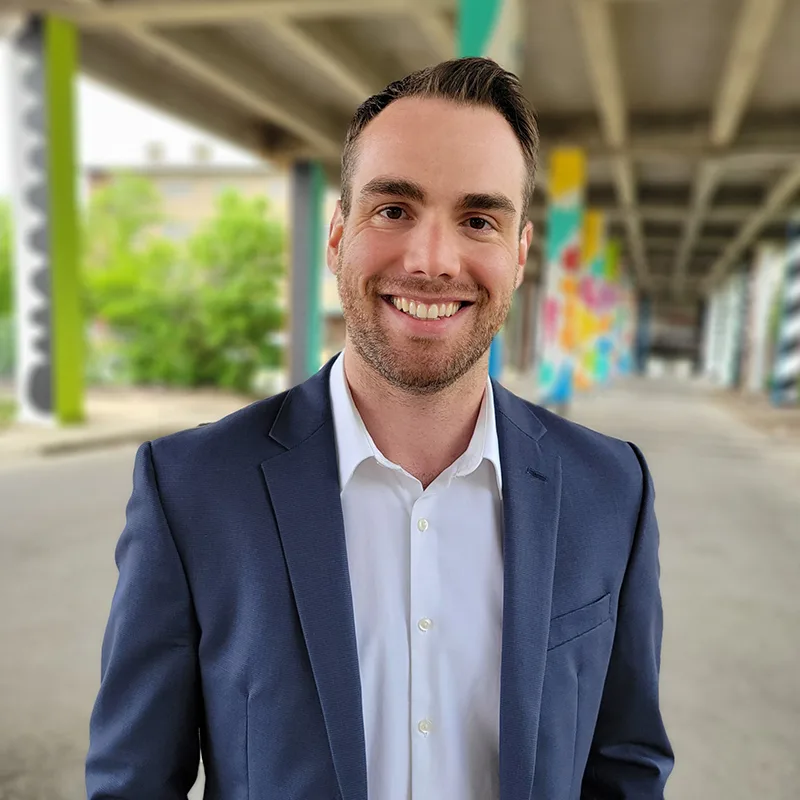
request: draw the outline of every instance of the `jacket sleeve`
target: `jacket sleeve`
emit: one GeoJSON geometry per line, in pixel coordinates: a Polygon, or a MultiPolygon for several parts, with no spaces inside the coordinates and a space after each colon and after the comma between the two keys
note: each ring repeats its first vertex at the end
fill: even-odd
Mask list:
{"type": "Polygon", "coordinates": [[[663,723],[659,707],[659,674],[663,619],[659,583],[660,572],[658,555],[659,533],[654,508],[654,491],[653,482],[641,451],[631,444],[642,472],[642,494],[638,520],[631,552],[621,589],[615,638],[594,736],[583,780],[581,798],[587,800],[662,800],[666,781],[673,767],[674,757],[663,723]]]}
{"type": "Polygon", "coordinates": [[[161,504],[151,446],[148,442],[140,447],[135,460],[133,491],[127,507],[126,524],[115,551],[119,577],[102,646],[101,684],[90,722],[90,744],[86,765],[87,800],[185,800],[198,774],[200,701],[197,661],[197,626],[183,565],[161,504]]]}

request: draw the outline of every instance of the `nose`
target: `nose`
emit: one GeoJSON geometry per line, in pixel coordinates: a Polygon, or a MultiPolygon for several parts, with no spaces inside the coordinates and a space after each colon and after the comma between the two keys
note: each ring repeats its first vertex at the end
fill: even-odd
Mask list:
{"type": "Polygon", "coordinates": [[[444,222],[430,218],[425,220],[421,220],[408,232],[404,257],[404,266],[406,273],[430,278],[447,277],[456,278],[461,270],[461,262],[456,232],[452,231],[444,222]]]}

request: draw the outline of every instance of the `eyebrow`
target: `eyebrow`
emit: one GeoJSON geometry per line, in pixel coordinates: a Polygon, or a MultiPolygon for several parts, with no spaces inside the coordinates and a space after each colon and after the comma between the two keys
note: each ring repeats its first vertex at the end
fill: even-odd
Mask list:
{"type": "Polygon", "coordinates": [[[457,206],[458,210],[465,211],[471,210],[492,211],[496,211],[509,216],[514,217],[517,213],[513,202],[505,195],[501,193],[471,193],[462,196],[457,206]]]}
{"type": "MultiPolygon", "coordinates": [[[[423,204],[426,200],[426,194],[422,186],[415,182],[405,179],[386,176],[379,176],[366,183],[360,193],[360,198],[367,198],[379,196],[399,197],[423,204]]],[[[517,212],[514,203],[505,195],[501,193],[469,193],[462,196],[455,207],[460,211],[476,210],[481,211],[495,211],[511,217],[515,216],[517,212]]]]}
{"type": "Polygon", "coordinates": [[[387,196],[400,197],[424,204],[426,197],[425,191],[418,183],[405,179],[381,176],[371,180],[361,189],[360,197],[365,198],[380,196],[387,196]]]}

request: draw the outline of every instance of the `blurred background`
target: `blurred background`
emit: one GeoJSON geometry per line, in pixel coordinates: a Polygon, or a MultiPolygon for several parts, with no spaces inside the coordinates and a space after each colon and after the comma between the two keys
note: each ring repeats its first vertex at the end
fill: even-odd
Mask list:
{"type": "Polygon", "coordinates": [[[0,800],[75,800],[81,797],[89,715],[99,681],[100,645],[116,577],[112,551],[122,529],[135,449],[139,442],[214,419],[306,378],[342,347],[344,328],[336,288],[324,265],[324,235],[338,195],[340,146],[349,120],[361,100],[412,70],[455,56],[489,55],[518,74],[538,114],[542,143],[538,186],[529,212],[537,234],[509,320],[491,350],[491,373],[515,391],[591,427],[640,444],[654,473],[660,527],[665,626],[662,677],[663,713],[678,756],[667,797],[711,800],[800,798],[800,379],[800,0],[116,0],[0,0],[0,609],[0,800]]]}

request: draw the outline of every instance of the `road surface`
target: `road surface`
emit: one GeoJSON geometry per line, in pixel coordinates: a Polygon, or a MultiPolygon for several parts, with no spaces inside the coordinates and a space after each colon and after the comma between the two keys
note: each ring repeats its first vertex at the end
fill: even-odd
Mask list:
{"type": "MultiPolygon", "coordinates": [[[[800,445],[777,442],[749,429],[696,389],[672,384],[634,383],[582,401],[572,414],[579,422],[640,444],[654,473],[662,535],[662,582],[666,620],[662,677],[663,709],[679,762],[666,795],[671,800],[797,800],[800,789],[800,445]]],[[[113,554],[130,488],[134,447],[33,462],[0,472],[0,754],[0,800],[79,800],[83,795],[83,759],[86,751],[88,718],[98,683],[100,642],[116,577],[113,554]]]]}

